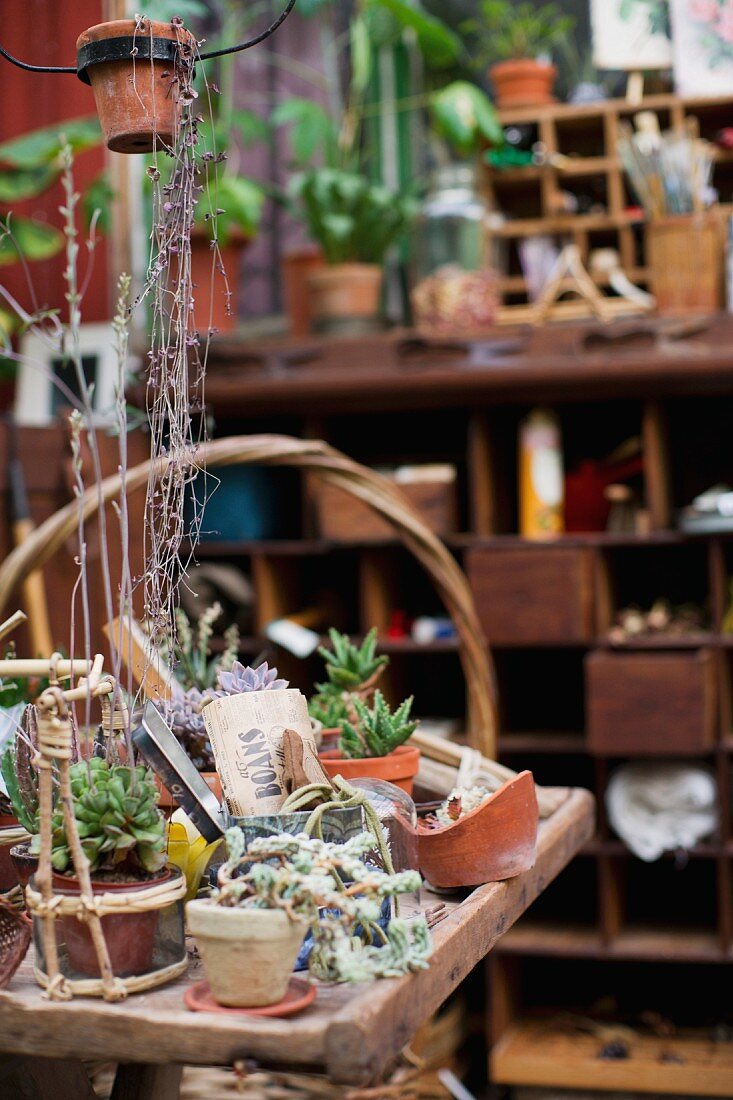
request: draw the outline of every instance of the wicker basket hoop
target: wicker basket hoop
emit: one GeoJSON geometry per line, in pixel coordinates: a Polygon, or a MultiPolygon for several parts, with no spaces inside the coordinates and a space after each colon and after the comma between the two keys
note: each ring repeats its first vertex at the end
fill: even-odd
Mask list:
{"type": "MultiPolygon", "coordinates": [[[[471,745],[493,760],[496,752],[496,693],[493,667],[477,616],[468,580],[447,548],[429,528],[398,488],[374,471],[354,461],[322,441],[306,441],[280,435],[255,435],[225,438],[202,445],[198,455],[203,468],[243,464],[296,467],[312,472],[326,483],[354,495],[383,518],[426,570],[455,625],[467,692],[467,732],[471,745]]],[[[0,613],[7,605],[11,595],[30,572],[43,566],[74,532],[78,522],[78,502],[74,501],[48,518],[0,565],[0,613]]],[[[116,474],[102,481],[101,492],[93,485],[81,501],[87,519],[97,511],[101,498],[108,503],[120,494],[120,476],[116,474]]],[[[125,478],[128,493],[148,483],[150,461],[129,469],[125,478]]],[[[164,463],[158,462],[160,474],[165,469],[164,463]]]]}

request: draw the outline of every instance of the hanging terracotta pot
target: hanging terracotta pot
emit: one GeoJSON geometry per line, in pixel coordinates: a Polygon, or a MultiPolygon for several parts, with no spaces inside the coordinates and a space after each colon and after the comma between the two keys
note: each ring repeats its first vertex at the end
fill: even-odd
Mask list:
{"type": "Polygon", "coordinates": [[[518,59],[497,63],[490,68],[489,75],[495,90],[498,108],[547,105],[554,102],[553,89],[557,71],[554,65],[532,59],[518,59]]]}
{"type": "Polygon", "coordinates": [[[92,86],[98,115],[108,148],[116,152],[141,153],[172,146],[177,132],[180,103],[179,88],[176,76],[176,57],[179,49],[195,50],[195,39],[183,27],[144,18],[138,23],[134,20],[117,20],[96,25],[83,32],[77,40],[77,71],[81,80],[92,86]]]}
{"type": "Polygon", "coordinates": [[[325,265],[321,270],[312,271],[307,278],[307,283],[315,329],[320,332],[347,335],[355,335],[372,331],[380,327],[380,307],[383,278],[382,268],[377,264],[354,263],[325,265]]]}

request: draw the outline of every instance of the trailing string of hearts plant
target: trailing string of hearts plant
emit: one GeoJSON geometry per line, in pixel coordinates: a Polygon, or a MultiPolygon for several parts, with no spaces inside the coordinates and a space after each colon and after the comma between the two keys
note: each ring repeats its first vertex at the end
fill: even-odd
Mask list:
{"type": "MultiPolygon", "coordinates": [[[[206,53],[178,17],[168,23],[154,22],[143,15],[90,27],[77,40],[77,64],[73,67],[34,66],[13,57],[0,45],[0,56],[28,72],[73,73],[92,87],[108,148],[120,153],[154,153],[148,172],[153,192],[150,254],[143,289],[128,311],[144,303],[149,311],[151,326],[146,378],[146,407],[151,435],[151,463],[146,502],[145,533],[144,612],[150,631],[151,652],[174,651],[177,590],[188,564],[180,558],[185,539],[196,546],[206,494],[190,492],[193,481],[202,474],[197,453],[205,437],[204,380],[210,331],[201,342],[194,320],[194,290],[191,262],[191,235],[196,207],[206,191],[207,219],[213,222],[212,263],[223,272],[216,231],[217,207],[215,165],[225,154],[203,148],[199,133],[198,94],[193,85],[196,63],[252,47],[265,40],[284,22],[297,1],[290,0],[269,27],[245,42],[206,53]],[[186,499],[194,499],[194,519],[186,519],[186,499]]],[[[129,616],[133,579],[125,575],[121,581],[129,616]]],[[[77,424],[75,467],[79,479],[81,424],[77,424]]],[[[112,663],[119,680],[120,662],[112,639],[112,663]]],[[[126,430],[125,413],[117,403],[118,429],[126,430]]],[[[84,429],[92,440],[93,428],[85,416],[84,429]]],[[[95,458],[94,480],[101,481],[99,465],[95,458]]],[[[125,452],[121,446],[121,473],[125,476],[125,452]]],[[[107,575],[105,583],[108,606],[111,580],[107,575]]],[[[72,329],[78,329],[79,316],[72,318],[72,329]]],[[[212,93],[203,75],[207,98],[212,93]]]]}

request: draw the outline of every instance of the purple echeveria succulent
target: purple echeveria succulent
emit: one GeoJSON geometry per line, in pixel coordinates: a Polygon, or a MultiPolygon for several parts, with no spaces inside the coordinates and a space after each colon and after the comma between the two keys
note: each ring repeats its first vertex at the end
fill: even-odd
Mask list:
{"type": "Polygon", "coordinates": [[[236,660],[229,671],[218,670],[218,686],[225,695],[233,695],[246,692],[266,690],[275,690],[288,688],[289,682],[283,679],[278,679],[278,672],[275,667],[269,668],[268,663],[264,662],[256,668],[246,667],[236,660]]]}
{"type": "Polygon", "coordinates": [[[213,695],[211,691],[203,693],[194,687],[183,693],[174,695],[165,705],[164,718],[196,767],[200,771],[215,771],[215,764],[209,740],[205,728],[204,719],[201,709],[202,703],[213,695]]]}

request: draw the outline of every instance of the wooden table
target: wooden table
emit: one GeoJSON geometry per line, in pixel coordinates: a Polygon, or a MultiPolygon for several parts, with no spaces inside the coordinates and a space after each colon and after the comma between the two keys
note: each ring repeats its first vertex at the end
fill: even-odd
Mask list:
{"type": "Polygon", "coordinates": [[[289,1021],[188,1012],[183,1004],[183,990],[201,975],[199,961],[192,960],[187,974],[172,984],[114,1005],[82,997],[66,1003],[47,1002],[33,979],[30,958],[26,960],[6,991],[0,992],[0,1052],[17,1057],[0,1065],[0,1096],[32,1097],[36,1100],[92,1100],[93,1095],[80,1059],[120,1062],[112,1100],[172,1100],[177,1097],[182,1064],[229,1065],[246,1056],[266,1067],[302,1068],[327,1074],[331,1080],[349,1085],[375,1082],[416,1032],[591,837],[594,824],[593,798],[588,791],[574,789],[553,816],[541,824],[535,868],[512,880],[479,887],[464,898],[443,898],[423,889],[420,904],[426,910],[445,900],[448,915],[433,928],[434,951],[429,969],[403,978],[358,985],[320,986],[314,1005],[289,1021]],[[37,1091],[27,1091],[31,1079],[37,1091]]]}

